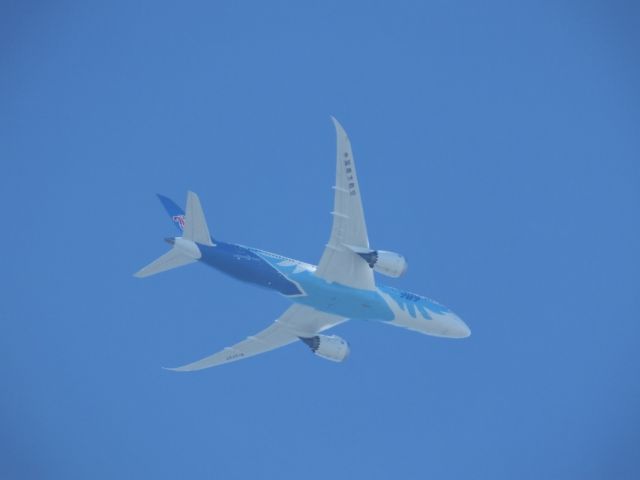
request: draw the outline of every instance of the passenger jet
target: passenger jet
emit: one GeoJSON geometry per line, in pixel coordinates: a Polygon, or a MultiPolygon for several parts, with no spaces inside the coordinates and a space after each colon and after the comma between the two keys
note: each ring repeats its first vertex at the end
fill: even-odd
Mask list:
{"type": "Polygon", "coordinates": [[[185,212],[169,198],[158,195],[181,235],[166,240],[173,248],[136,273],[135,277],[144,277],[199,261],[240,280],[273,290],[290,300],[292,304],[275,322],[260,332],[203,359],[170,370],[195,371],[243,359],[273,350],[301,340],[319,357],[336,362],[344,361],[350,352],[348,342],[335,335],[327,335],[323,332],[348,320],[375,320],[428,335],[452,338],[463,338],[471,335],[468,326],[448,308],[426,297],[388,286],[376,284],[374,271],[390,277],[398,277],[406,273],[407,263],[401,254],[370,247],[354,160],[349,140],[342,126],[332,117],[337,135],[337,158],[332,231],[329,240],[317,266],[255,248],[218,240],[211,237],[198,196],[188,191],[185,212]]]}

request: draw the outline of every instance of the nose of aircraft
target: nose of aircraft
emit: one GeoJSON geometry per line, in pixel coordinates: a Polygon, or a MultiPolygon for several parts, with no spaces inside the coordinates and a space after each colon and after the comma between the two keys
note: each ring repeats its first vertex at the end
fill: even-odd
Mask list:
{"type": "Polygon", "coordinates": [[[449,330],[450,332],[449,336],[453,338],[465,338],[471,336],[471,331],[467,324],[456,315],[453,315],[450,321],[451,323],[449,330]]]}

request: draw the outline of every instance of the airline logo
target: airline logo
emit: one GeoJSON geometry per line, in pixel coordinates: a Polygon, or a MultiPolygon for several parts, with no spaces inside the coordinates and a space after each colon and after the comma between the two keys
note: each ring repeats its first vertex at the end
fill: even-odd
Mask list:
{"type": "Polygon", "coordinates": [[[176,216],[172,216],[172,220],[179,225],[180,229],[183,230],[184,230],[185,220],[185,216],[183,215],[174,215],[176,216]]]}

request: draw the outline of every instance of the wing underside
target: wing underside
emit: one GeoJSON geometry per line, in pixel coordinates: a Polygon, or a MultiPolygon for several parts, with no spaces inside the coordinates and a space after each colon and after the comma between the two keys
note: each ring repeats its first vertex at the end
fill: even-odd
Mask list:
{"type": "Polygon", "coordinates": [[[312,308],[297,304],[293,304],[278,320],[257,334],[249,337],[238,343],[221,351],[197,361],[177,368],[169,368],[169,370],[180,371],[194,371],[212,367],[244,359],[279,348],[294,342],[300,338],[307,338],[345,321],[345,318],[318,311],[312,308]]]}
{"type": "Polygon", "coordinates": [[[326,280],[361,289],[374,290],[375,286],[373,271],[365,261],[349,247],[365,249],[369,248],[368,236],[354,160],[349,139],[345,131],[336,119],[332,117],[336,129],[337,141],[336,182],[334,189],[334,209],[331,213],[333,217],[331,236],[326,246],[315,274],[326,280]]]}

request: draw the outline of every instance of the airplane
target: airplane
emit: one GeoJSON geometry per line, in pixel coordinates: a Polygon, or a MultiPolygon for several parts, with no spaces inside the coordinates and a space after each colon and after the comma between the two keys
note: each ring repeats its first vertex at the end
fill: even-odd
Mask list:
{"type": "Polygon", "coordinates": [[[459,317],[446,307],[426,297],[392,287],[376,284],[374,271],[390,277],[400,277],[406,272],[408,264],[401,254],[370,247],[350,139],[338,121],[331,116],[336,130],[337,144],[336,183],[334,187],[334,205],[331,235],[317,266],[256,248],[220,241],[211,236],[198,195],[188,191],[184,212],[173,200],[161,195],[157,195],[181,235],[165,239],[173,248],[133,275],[145,277],[199,261],[239,280],[276,291],[291,301],[292,305],[273,323],[264,330],[214,354],[180,367],[167,369],[177,371],[195,371],[237,361],[270,351],[298,341],[304,342],[316,356],[336,362],[343,362],[350,353],[350,346],[343,338],[322,333],[348,320],[373,320],[428,335],[451,338],[464,338],[470,335],[470,329],[459,317]]]}

